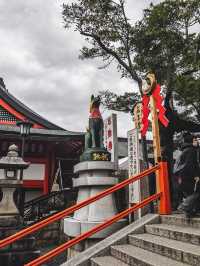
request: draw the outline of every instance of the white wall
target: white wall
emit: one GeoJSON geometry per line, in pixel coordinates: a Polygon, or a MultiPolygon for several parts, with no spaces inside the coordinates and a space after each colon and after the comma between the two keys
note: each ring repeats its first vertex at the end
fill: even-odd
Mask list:
{"type": "Polygon", "coordinates": [[[30,164],[29,168],[25,169],[23,173],[23,180],[44,180],[45,174],[45,164],[30,164]]]}

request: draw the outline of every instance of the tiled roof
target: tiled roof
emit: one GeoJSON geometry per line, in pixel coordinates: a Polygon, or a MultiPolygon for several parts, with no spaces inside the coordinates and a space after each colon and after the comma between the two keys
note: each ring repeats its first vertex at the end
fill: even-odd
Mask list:
{"type": "MultiPolygon", "coordinates": [[[[84,133],[82,132],[75,132],[64,130],[55,130],[43,129],[31,128],[30,131],[30,135],[32,136],[36,135],[47,136],[58,136],[63,137],[72,136],[83,137],[84,135],[84,133]]],[[[5,125],[0,125],[0,133],[20,134],[20,130],[19,127],[15,126],[5,125]]]]}
{"type": "Polygon", "coordinates": [[[1,98],[14,109],[18,112],[22,114],[30,120],[35,123],[39,124],[48,129],[57,130],[64,130],[64,129],[54,124],[41,116],[35,112],[25,105],[11,94],[0,84],[0,98],[1,98]]]}

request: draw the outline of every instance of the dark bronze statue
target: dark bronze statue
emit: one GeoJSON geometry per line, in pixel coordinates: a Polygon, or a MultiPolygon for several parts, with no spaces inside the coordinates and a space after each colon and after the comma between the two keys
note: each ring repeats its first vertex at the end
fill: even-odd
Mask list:
{"type": "Polygon", "coordinates": [[[110,161],[110,157],[111,157],[110,153],[105,149],[103,142],[103,130],[104,126],[102,117],[99,109],[101,102],[101,100],[99,96],[98,97],[94,97],[94,95],[91,96],[90,107],[89,126],[86,130],[85,137],[85,148],[83,153],[81,156],[81,161],[110,161]]]}
{"type": "Polygon", "coordinates": [[[101,101],[99,95],[98,97],[94,97],[94,95],[91,96],[90,109],[89,126],[89,130],[91,134],[91,141],[92,147],[90,148],[95,148],[99,147],[100,148],[104,148],[103,141],[103,120],[99,109],[101,101]]]}

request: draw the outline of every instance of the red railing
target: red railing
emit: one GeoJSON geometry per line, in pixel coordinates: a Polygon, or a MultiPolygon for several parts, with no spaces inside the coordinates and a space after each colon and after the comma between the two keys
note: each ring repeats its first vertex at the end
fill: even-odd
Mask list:
{"type": "Polygon", "coordinates": [[[24,266],[35,266],[40,265],[50,259],[57,255],[66,249],[78,243],[82,240],[87,238],[92,235],[105,228],[134,211],[145,206],[156,199],[160,198],[159,211],[160,214],[169,214],[171,213],[168,182],[167,163],[165,162],[160,162],[159,164],[151,168],[116,185],[96,195],[73,206],[52,216],[29,227],[18,232],[17,233],[2,240],[0,240],[0,248],[12,243],[19,239],[40,229],[47,225],[63,218],[77,210],[89,204],[110,194],[122,188],[131,183],[136,181],[149,174],[157,171],[157,193],[147,198],[141,202],[130,208],[116,215],[102,224],[97,226],[75,238],[61,245],[55,249],[40,257],[31,262],[28,263],[24,266]]]}

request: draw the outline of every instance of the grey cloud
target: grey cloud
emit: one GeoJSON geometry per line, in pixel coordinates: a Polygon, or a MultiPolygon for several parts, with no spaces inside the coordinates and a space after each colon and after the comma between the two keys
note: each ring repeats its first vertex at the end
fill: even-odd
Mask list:
{"type": "MultiPolygon", "coordinates": [[[[137,86],[132,82],[125,79],[121,79],[114,66],[104,70],[98,70],[98,66],[103,64],[99,61],[82,61],[78,59],[79,50],[84,42],[83,38],[77,33],[70,31],[64,29],[61,15],[61,6],[63,1],[59,0],[16,0],[0,0],[0,9],[2,10],[0,18],[0,32],[1,36],[0,49],[1,60],[0,61],[0,74],[5,80],[7,87],[11,93],[35,111],[49,120],[69,130],[78,131],[84,130],[87,123],[90,93],[96,93],[100,90],[110,89],[116,92],[122,93],[128,90],[136,90],[137,86]]],[[[141,16],[143,7],[148,5],[151,1],[142,0],[138,1],[127,0],[130,17],[137,18],[141,16]]],[[[118,123],[119,127],[119,135],[126,135],[126,131],[132,127],[131,116],[124,114],[120,114],[118,123]]],[[[103,111],[103,116],[105,117],[111,112],[103,111]]]]}

